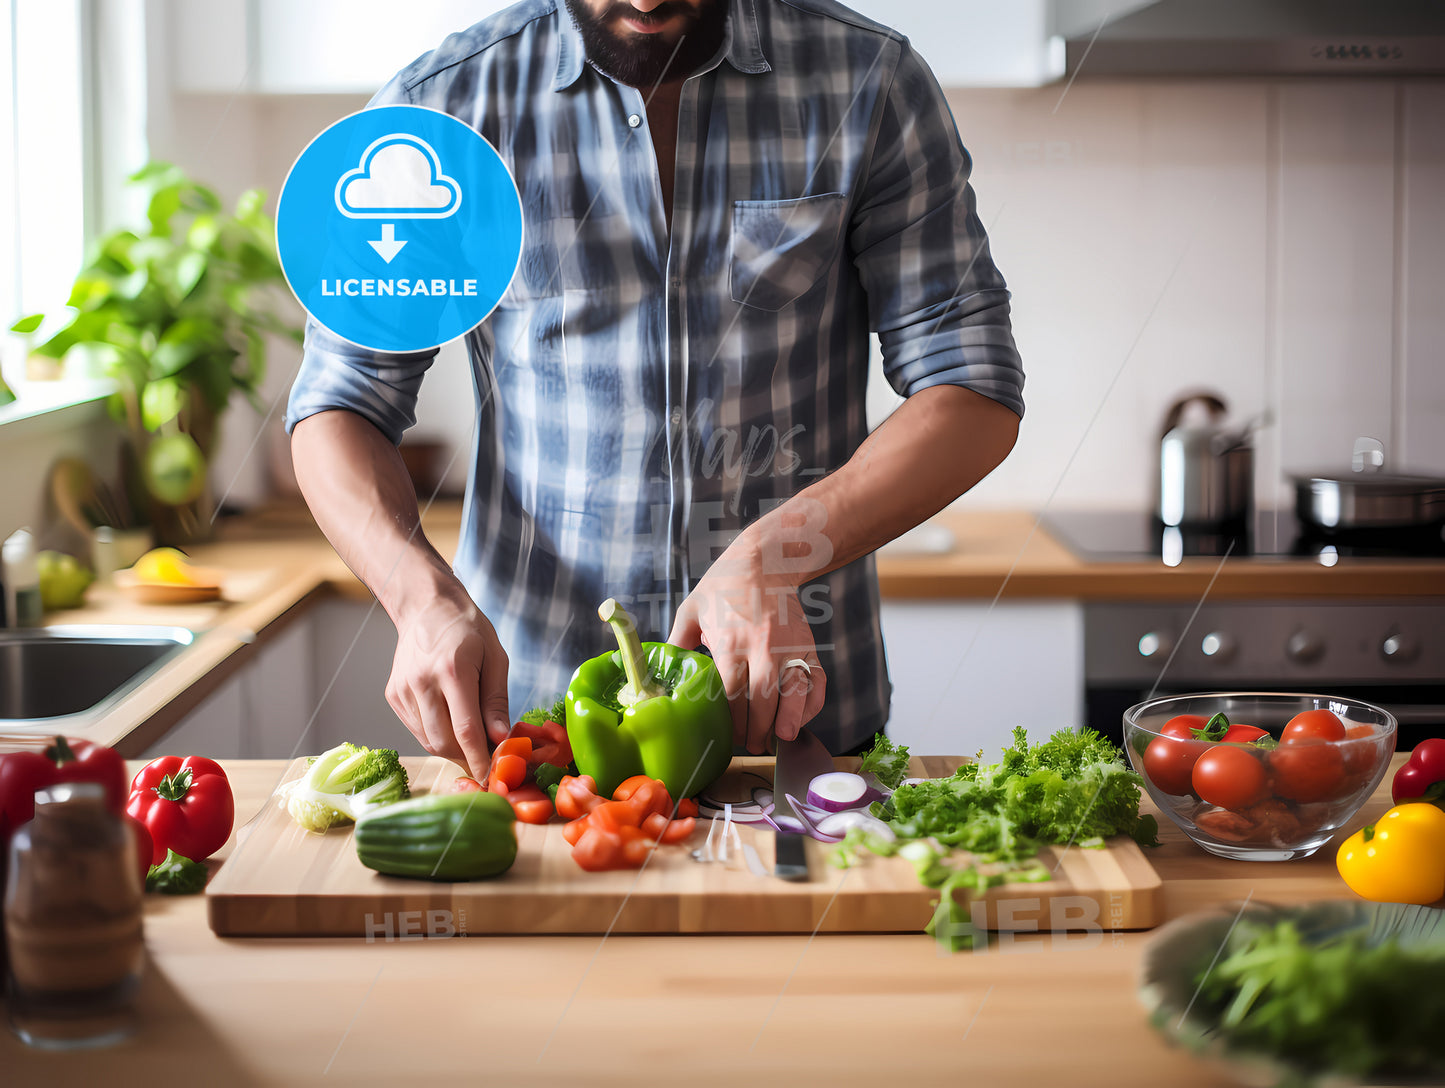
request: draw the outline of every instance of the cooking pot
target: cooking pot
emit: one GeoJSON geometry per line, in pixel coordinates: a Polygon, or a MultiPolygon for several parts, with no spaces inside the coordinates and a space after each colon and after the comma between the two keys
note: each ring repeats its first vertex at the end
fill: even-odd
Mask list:
{"type": "Polygon", "coordinates": [[[1169,408],[1160,433],[1158,519],[1167,527],[1225,527],[1245,525],[1251,511],[1253,495],[1253,450],[1249,428],[1229,429],[1224,423],[1228,408],[1218,394],[1203,392],[1182,397],[1169,408]]]}
{"type": "Polygon", "coordinates": [[[1385,472],[1383,446],[1378,440],[1363,437],[1355,442],[1350,473],[1324,473],[1294,476],[1297,515],[1304,529],[1326,535],[1355,532],[1378,532],[1445,527],[1445,479],[1385,472]]]}

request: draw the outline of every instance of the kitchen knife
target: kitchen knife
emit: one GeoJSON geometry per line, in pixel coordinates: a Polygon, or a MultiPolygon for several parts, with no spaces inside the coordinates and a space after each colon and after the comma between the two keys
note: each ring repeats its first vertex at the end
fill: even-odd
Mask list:
{"type": "MultiPolygon", "coordinates": [[[[807,795],[808,786],[815,777],[836,770],[832,757],[818,739],[804,726],[795,739],[777,741],[773,792],[774,818],[785,816],[803,822],[788,800],[789,794],[801,802],[807,795]]],[[[774,875],[781,879],[803,882],[809,878],[802,834],[779,831],[776,836],[776,857],[774,875]]]]}

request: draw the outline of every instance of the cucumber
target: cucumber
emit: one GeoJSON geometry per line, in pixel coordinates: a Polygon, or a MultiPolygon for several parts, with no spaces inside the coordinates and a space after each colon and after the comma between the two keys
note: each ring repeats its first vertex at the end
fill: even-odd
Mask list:
{"type": "Polygon", "coordinates": [[[511,867],[517,852],[513,807],[498,794],[475,792],[429,795],[391,805],[358,819],[353,837],[361,864],[384,874],[443,881],[471,880],[498,875],[511,867]]]}

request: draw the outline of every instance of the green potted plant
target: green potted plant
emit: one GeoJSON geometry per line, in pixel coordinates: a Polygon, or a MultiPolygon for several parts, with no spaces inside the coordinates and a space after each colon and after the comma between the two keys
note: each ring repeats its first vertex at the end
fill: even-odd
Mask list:
{"type": "MultiPolygon", "coordinates": [[[[265,373],[267,335],[277,334],[301,342],[302,329],[279,314],[276,307],[283,276],[275,248],[273,221],[262,211],[266,194],[254,188],[242,194],[229,214],[214,191],[192,180],[174,165],[156,162],[141,169],[129,179],[147,194],[147,226],[139,231],[119,229],[96,240],[66,304],[75,312],[70,324],[31,350],[35,354],[60,360],[79,345],[95,351],[118,387],[108,403],[112,417],[126,429],[134,454],[126,486],[132,501],[150,520],[160,543],[185,543],[205,536],[211,522],[207,469],[216,444],[220,416],[238,390],[259,410],[258,390],[265,373]]],[[[38,328],[44,315],[31,315],[14,324],[12,331],[29,334],[38,328]]]]}

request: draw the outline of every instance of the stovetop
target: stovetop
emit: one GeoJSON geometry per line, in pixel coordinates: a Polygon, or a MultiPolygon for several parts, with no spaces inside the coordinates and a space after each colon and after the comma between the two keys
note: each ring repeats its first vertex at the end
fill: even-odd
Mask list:
{"type": "Polygon", "coordinates": [[[1124,510],[1063,510],[1046,512],[1042,522],[1047,531],[1077,556],[1092,561],[1134,561],[1154,557],[1173,567],[1187,557],[1247,557],[1273,559],[1312,559],[1328,567],[1343,557],[1392,558],[1417,557],[1445,557],[1445,542],[1437,526],[1418,531],[1321,536],[1304,531],[1291,510],[1265,510],[1257,513],[1251,526],[1182,529],[1163,525],[1153,514],[1124,510]]]}

